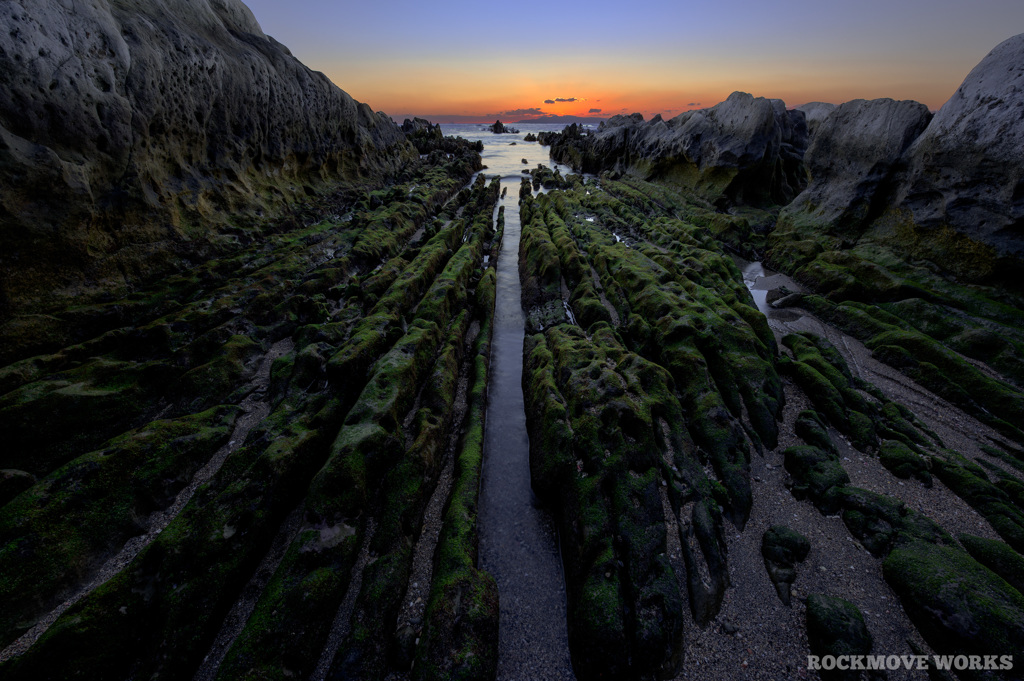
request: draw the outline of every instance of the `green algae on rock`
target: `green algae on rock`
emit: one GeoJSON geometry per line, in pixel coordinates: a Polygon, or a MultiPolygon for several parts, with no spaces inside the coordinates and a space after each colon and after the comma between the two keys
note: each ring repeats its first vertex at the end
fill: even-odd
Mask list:
{"type": "Polygon", "coordinates": [[[770,578],[781,601],[788,607],[791,603],[791,586],[796,577],[796,564],[805,560],[811,548],[810,544],[805,536],[783,525],[773,525],[762,535],[761,552],[770,578]]]}
{"type": "MultiPolygon", "coordinates": [[[[854,604],[840,598],[819,594],[811,594],[807,600],[807,630],[811,653],[820,656],[862,656],[870,653],[873,645],[872,637],[867,628],[863,614],[854,604]]],[[[827,669],[822,672],[822,679],[839,679],[855,681],[861,677],[859,671],[851,670],[827,669]]]]}

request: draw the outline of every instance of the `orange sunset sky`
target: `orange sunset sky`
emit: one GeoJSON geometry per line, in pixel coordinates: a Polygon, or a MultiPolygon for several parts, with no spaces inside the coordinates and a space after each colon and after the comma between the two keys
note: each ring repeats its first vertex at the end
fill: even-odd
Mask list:
{"type": "Polygon", "coordinates": [[[736,90],[785,100],[790,107],[816,100],[837,103],[857,98],[915,99],[937,110],[974,66],[1000,41],[1024,31],[1024,0],[861,0],[857,3],[802,0],[693,2],[686,0],[652,0],[644,3],[563,1],[532,3],[442,2],[338,3],[327,0],[247,0],[265,32],[287,45],[306,65],[323,72],[354,97],[397,118],[415,114],[438,120],[521,120],[544,114],[608,117],[622,112],[673,115],[688,109],[712,106],[736,90]]]}

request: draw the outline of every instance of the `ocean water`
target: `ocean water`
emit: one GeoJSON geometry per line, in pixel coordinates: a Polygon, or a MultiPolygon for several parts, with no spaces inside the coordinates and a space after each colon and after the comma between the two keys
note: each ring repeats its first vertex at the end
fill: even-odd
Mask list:
{"type": "Polygon", "coordinates": [[[528,142],[523,139],[528,133],[537,133],[545,131],[559,132],[566,126],[562,124],[506,124],[518,129],[519,133],[493,134],[485,124],[442,124],[441,128],[444,136],[459,136],[471,141],[481,140],[485,146],[482,154],[483,162],[487,167],[483,172],[488,179],[497,176],[502,177],[502,186],[507,186],[510,193],[517,193],[522,171],[534,168],[541,164],[557,169],[564,175],[571,173],[570,167],[553,162],[549,157],[549,147],[543,146],[536,142],[528,142]]]}

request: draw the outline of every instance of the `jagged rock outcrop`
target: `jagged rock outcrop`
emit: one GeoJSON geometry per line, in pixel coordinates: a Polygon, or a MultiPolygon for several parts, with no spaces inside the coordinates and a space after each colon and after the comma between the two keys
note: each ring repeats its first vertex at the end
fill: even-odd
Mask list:
{"type": "Polygon", "coordinates": [[[508,126],[504,125],[500,120],[496,120],[496,122],[488,127],[490,131],[496,134],[515,133],[519,133],[518,129],[508,126]]]}
{"type": "MultiPolygon", "coordinates": [[[[1024,139],[1024,33],[1001,43],[972,70],[958,90],[934,116],[921,104],[909,101],[857,100],[841,105],[817,125],[805,159],[812,180],[806,190],[783,212],[775,244],[825,237],[846,248],[864,237],[890,247],[901,257],[930,261],[941,271],[965,281],[1020,286],[1017,273],[1024,256],[1024,166],[1020,163],[1024,139]]],[[[776,247],[775,261],[783,267],[792,252],[781,258],[776,247]]],[[[804,259],[813,251],[802,248],[804,259]]]]}
{"type": "Polygon", "coordinates": [[[815,134],[820,125],[836,108],[836,104],[821,102],[811,102],[797,107],[795,109],[804,113],[808,129],[809,141],[813,142],[815,134]]]}
{"type": "Polygon", "coordinates": [[[973,69],[955,93],[936,114],[928,127],[908,151],[908,170],[899,195],[899,208],[912,214],[914,223],[927,231],[947,227],[967,237],[990,247],[999,255],[1024,259],[1024,164],[1021,159],[1024,146],[1024,33],[999,44],[973,69]]]}
{"type": "Polygon", "coordinates": [[[787,111],[783,101],[758,98],[736,91],[725,101],[708,109],[685,112],[667,121],[658,116],[645,123],[640,114],[613,117],[591,135],[568,135],[552,146],[552,157],[589,173],[612,169],[650,179],[661,179],[694,188],[722,205],[738,204],[788,203],[806,184],[802,160],[807,141],[807,130],[803,112],[787,111]]]}
{"type": "Polygon", "coordinates": [[[439,124],[434,124],[425,119],[417,117],[413,119],[405,119],[401,127],[402,131],[422,155],[434,149],[442,142],[444,137],[439,124]]]}
{"type": "Polygon", "coordinates": [[[805,214],[809,219],[833,225],[833,231],[845,232],[858,229],[884,209],[886,197],[907,149],[928,125],[932,115],[924,105],[914,101],[895,101],[891,99],[855,100],[842,104],[820,121],[813,141],[804,156],[812,181],[787,209],[805,214]]]}
{"type": "Polygon", "coordinates": [[[180,267],[217,245],[227,247],[263,213],[327,182],[389,172],[412,150],[392,120],[353,100],[321,74],[307,69],[282,45],[264,34],[250,11],[238,0],[99,0],[87,4],[22,0],[0,4],[0,22],[6,27],[0,36],[0,187],[0,316],[50,309],[73,297],[98,290],[123,291],[125,283],[180,267]]]}

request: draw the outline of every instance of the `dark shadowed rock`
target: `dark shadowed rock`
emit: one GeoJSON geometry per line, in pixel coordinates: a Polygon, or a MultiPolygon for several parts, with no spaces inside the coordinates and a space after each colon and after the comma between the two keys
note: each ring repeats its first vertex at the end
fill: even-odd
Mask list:
{"type": "Polygon", "coordinates": [[[899,208],[912,214],[914,222],[926,229],[949,227],[974,240],[990,246],[1000,255],[1024,256],[1024,166],[1021,162],[1021,151],[1024,147],[1024,33],[1007,40],[996,47],[974,68],[951,98],[942,107],[909,152],[907,177],[900,194],[899,208]]]}
{"type": "Polygon", "coordinates": [[[810,550],[810,543],[803,535],[783,525],[774,525],[768,529],[762,537],[761,550],[766,569],[780,599],[787,607],[791,602],[791,586],[796,577],[795,563],[801,562],[806,558],[810,550]]]}
{"type": "Polygon", "coordinates": [[[487,128],[496,134],[516,133],[519,131],[512,127],[504,125],[500,120],[496,120],[495,123],[487,128]]]}
{"type": "Polygon", "coordinates": [[[835,104],[820,102],[812,102],[796,107],[795,109],[804,113],[808,129],[809,141],[813,142],[814,137],[820,125],[836,108],[835,104]]]}
{"type": "Polygon", "coordinates": [[[800,212],[812,220],[834,225],[833,229],[844,231],[858,230],[869,220],[878,216],[905,151],[927,125],[932,115],[925,106],[916,101],[872,100],[855,100],[842,104],[820,122],[805,158],[812,181],[786,210],[800,212]]]}
{"type": "Polygon", "coordinates": [[[0,21],[6,28],[0,36],[0,164],[5,170],[0,192],[0,250],[3,254],[0,314],[57,305],[67,297],[95,290],[122,290],[126,283],[180,266],[217,242],[226,246],[235,238],[223,235],[224,230],[250,227],[254,218],[328,182],[389,171],[409,149],[400,130],[388,118],[353,100],[322,75],[303,66],[285,47],[263,33],[250,11],[238,0],[77,3],[73,6],[29,0],[0,6],[0,21]]]}
{"type": "MultiPolygon", "coordinates": [[[[1024,651],[1024,597],[1004,580],[962,551],[952,546],[940,546],[920,540],[893,551],[883,562],[884,577],[899,597],[911,620],[932,647],[946,654],[992,654],[988,651],[1024,651]]],[[[988,678],[1014,678],[1011,672],[1001,675],[993,674],[988,678]]],[[[981,674],[969,676],[965,674],[960,678],[983,678],[981,674]]]]}
{"type": "Polygon", "coordinates": [[[401,127],[402,131],[407,135],[423,135],[438,139],[442,138],[443,134],[439,124],[433,124],[428,120],[417,117],[413,119],[405,119],[401,127]]]}
{"type": "MultiPolygon", "coordinates": [[[[861,612],[853,603],[837,597],[813,594],[807,598],[807,625],[809,645],[813,655],[824,656],[865,655],[871,652],[873,642],[861,612]]],[[[822,678],[854,681],[862,677],[859,671],[833,669],[822,672],[822,678]]]]}

